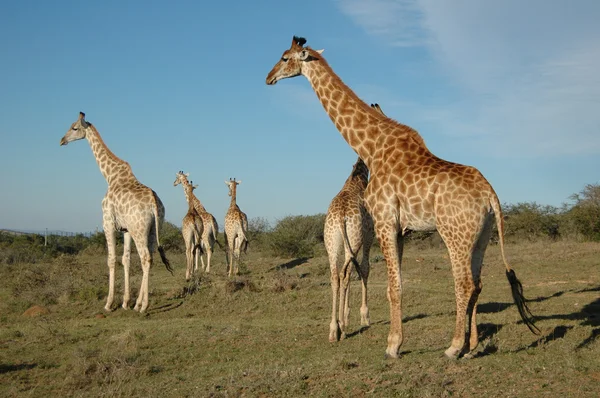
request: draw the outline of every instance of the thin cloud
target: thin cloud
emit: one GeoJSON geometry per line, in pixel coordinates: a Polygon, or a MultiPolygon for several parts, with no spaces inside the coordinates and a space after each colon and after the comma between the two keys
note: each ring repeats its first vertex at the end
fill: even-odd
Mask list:
{"type": "Polygon", "coordinates": [[[344,13],[352,18],[354,22],[367,31],[369,34],[385,38],[390,45],[403,47],[422,46],[427,44],[427,32],[422,27],[422,13],[419,7],[412,1],[374,0],[367,1],[361,0],[338,0],[337,2],[339,7],[344,13]]]}
{"type": "Polygon", "coordinates": [[[437,64],[437,72],[460,90],[455,102],[440,109],[428,104],[422,115],[430,113],[428,123],[440,123],[435,132],[456,136],[475,136],[480,149],[483,139],[485,150],[493,154],[513,153],[540,156],[594,154],[600,153],[600,114],[597,110],[600,100],[600,29],[596,23],[600,12],[600,3],[585,1],[573,3],[532,0],[527,2],[509,0],[501,2],[473,0],[443,2],[428,0],[378,1],[370,3],[353,0],[339,0],[339,9],[371,35],[376,36],[392,47],[401,43],[425,47],[437,64]]]}

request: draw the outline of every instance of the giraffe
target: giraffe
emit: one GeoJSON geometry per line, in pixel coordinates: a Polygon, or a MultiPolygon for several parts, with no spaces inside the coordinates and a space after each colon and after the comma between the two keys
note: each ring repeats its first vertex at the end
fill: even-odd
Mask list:
{"type": "Polygon", "coordinates": [[[369,326],[370,322],[367,301],[367,285],[369,274],[369,256],[374,234],[372,219],[365,207],[363,195],[367,185],[369,171],[362,159],[358,158],[342,189],[333,199],[327,211],[324,228],[324,241],[329,259],[331,275],[332,301],[332,315],[329,334],[329,341],[333,342],[345,338],[349,315],[349,293],[351,269],[351,262],[355,266],[360,277],[362,286],[361,325],[369,326]],[[340,268],[338,258],[343,248],[344,254],[344,261],[340,268]],[[355,256],[362,247],[362,260],[359,264],[355,256]]]}
{"type": "MultiPolygon", "coordinates": [[[[218,224],[214,216],[208,212],[194,193],[193,190],[198,186],[194,186],[189,192],[189,196],[185,186],[190,185],[190,184],[187,178],[190,174],[179,171],[174,182],[174,186],[181,184],[183,185],[187,200],[189,204],[191,202],[196,211],[201,218],[204,227],[200,243],[201,247],[200,259],[203,272],[210,273],[211,259],[215,243],[220,247],[222,247],[217,238],[218,230],[218,224]],[[206,255],[206,264],[205,266],[203,255],[204,252],[206,255]]],[[[197,268],[197,258],[196,260],[196,270],[197,268]]]]}
{"type": "Polygon", "coordinates": [[[282,79],[303,75],[307,78],[325,110],[345,140],[365,163],[370,171],[370,179],[365,192],[365,204],[374,221],[375,232],[386,261],[388,277],[387,295],[390,309],[390,329],[387,340],[386,357],[397,358],[403,340],[401,299],[402,295],[401,263],[405,233],[410,230],[437,230],[446,244],[451,262],[456,295],[456,318],[454,334],[450,346],[444,353],[450,358],[471,357],[478,344],[476,320],[476,303],[482,288],[480,277],[484,254],[489,240],[494,219],[499,233],[502,257],[513,298],[522,319],[532,332],[539,333],[525,300],[521,283],[507,261],[504,249],[504,226],[500,203],[491,185],[476,168],[446,161],[431,153],[416,130],[392,120],[363,102],[334,72],[322,55],[323,51],[305,47],[306,39],[294,36],[291,46],[268,74],[265,82],[270,86],[282,79]]]}
{"type": "Polygon", "coordinates": [[[246,251],[248,243],[247,236],[248,222],[246,214],[242,212],[236,202],[236,196],[237,186],[243,181],[238,181],[231,179],[224,182],[229,188],[228,194],[231,198],[231,202],[225,217],[225,238],[228,275],[230,276],[239,274],[239,270],[238,266],[241,250],[246,251]]]}
{"type": "Polygon", "coordinates": [[[114,297],[115,270],[116,258],[116,231],[124,231],[124,250],[122,258],[122,262],[124,269],[124,293],[122,307],[127,310],[130,297],[129,284],[129,274],[132,237],[140,257],[143,274],[139,294],[133,309],[142,313],[148,308],[148,293],[149,271],[153,261],[153,249],[156,242],[160,256],[168,271],[174,273],[159,241],[159,230],[164,218],[165,212],[163,204],[155,192],[138,181],[134,175],[129,164],[113,154],[104,142],[96,128],[90,123],[85,120],[85,114],[80,112],[78,120],[74,122],[61,140],[60,145],[66,145],[70,142],[86,138],[96,159],[101,172],[108,184],[108,190],[102,202],[103,220],[103,226],[108,248],[109,290],[105,310],[110,312],[114,297]]]}
{"type": "Polygon", "coordinates": [[[192,271],[197,271],[198,267],[198,257],[202,256],[201,237],[203,236],[204,228],[204,224],[202,219],[196,210],[193,201],[189,199],[190,195],[193,195],[193,191],[196,187],[191,182],[186,184],[182,184],[184,188],[184,192],[188,203],[188,211],[182,221],[182,233],[186,248],[186,281],[189,281],[192,275],[192,271]]]}

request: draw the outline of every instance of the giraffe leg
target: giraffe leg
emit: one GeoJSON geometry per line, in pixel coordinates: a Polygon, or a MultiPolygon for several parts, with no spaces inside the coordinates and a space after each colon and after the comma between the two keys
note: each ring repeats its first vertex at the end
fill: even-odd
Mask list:
{"type": "Polygon", "coordinates": [[[492,228],[494,219],[489,213],[486,218],[481,232],[474,247],[471,263],[471,268],[475,289],[473,293],[467,310],[467,314],[470,319],[469,336],[469,351],[465,353],[464,358],[472,358],[479,342],[479,338],[476,319],[477,309],[477,300],[482,290],[481,271],[483,264],[484,255],[492,233],[492,228]]]}
{"type": "Polygon", "coordinates": [[[370,319],[367,298],[368,290],[367,288],[370,271],[370,264],[369,260],[370,252],[374,237],[373,224],[371,217],[365,210],[363,215],[362,232],[363,241],[362,250],[362,259],[357,270],[361,279],[362,291],[362,299],[360,311],[361,317],[361,326],[370,326],[370,319]]]}
{"type": "Polygon", "coordinates": [[[186,281],[189,281],[191,277],[192,270],[193,264],[194,248],[194,244],[193,239],[190,238],[192,237],[186,237],[186,273],[185,275],[186,281]]]}
{"type": "Polygon", "coordinates": [[[145,312],[148,306],[149,286],[149,271],[151,267],[152,261],[152,256],[150,252],[146,246],[140,250],[138,246],[138,250],[142,266],[143,275],[139,294],[135,304],[134,310],[139,311],[141,313],[145,312]]]}
{"type": "Polygon", "coordinates": [[[362,299],[360,311],[361,317],[361,326],[370,326],[370,319],[367,299],[367,295],[368,291],[367,288],[370,269],[369,257],[370,253],[370,248],[372,244],[372,229],[370,238],[366,235],[364,235],[363,240],[363,247],[362,260],[357,270],[359,274],[361,282],[362,288],[362,299]]]}
{"type": "Polygon", "coordinates": [[[115,278],[116,252],[116,231],[113,224],[104,220],[103,226],[107,243],[108,257],[107,262],[109,270],[109,286],[107,300],[106,304],[104,308],[107,311],[111,311],[112,304],[114,300],[115,278]]]}
{"type": "Polygon", "coordinates": [[[130,287],[129,278],[130,270],[131,248],[131,237],[130,233],[126,232],[124,234],[124,246],[122,259],[122,263],[124,271],[124,293],[122,307],[124,309],[129,309],[130,291],[130,287]]]}
{"type": "Polygon", "coordinates": [[[340,285],[338,269],[337,265],[338,261],[338,255],[337,250],[328,250],[330,267],[330,277],[332,293],[332,312],[330,325],[329,338],[329,342],[337,342],[340,338],[340,326],[338,320],[338,300],[340,293],[340,285]]]}
{"type": "Polygon", "coordinates": [[[392,214],[387,217],[385,212],[380,212],[375,222],[375,228],[382,252],[386,260],[388,277],[387,295],[390,308],[390,329],[387,342],[388,342],[385,355],[388,358],[397,358],[399,349],[403,341],[402,320],[402,294],[401,261],[404,241],[403,237],[399,232],[399,226],[392,214]]]}
{"type": "Polygon", "coordinates": [[[340,271],[341,280],[339,292],[339,304],[338,317],[340,328],[340,339],[344,339],[346,336],[346,330],[348,325],[349,317],[349,297],[350,277],[352,268],[350,267],[351,261],[349,255],[350,254],[346,254],[344,263],[340,271]]]}
{"type": "Polygon", "coordinates": [[[234,273],[236,276],[239,275],[239,265],[241,250],[242,243],[242,239],[238,236],[234,239],[234,264],[235,268],[234,273]]]}
{"type": "MultiPolygon", "coordinates": [[[[211,272],[210,271],[211,259],[212,255],[212,251],[213,247],[209,244],[207,245],[206,246],[206,255],[207,261],[205,271],[207,273],[211,272]]],[[[203,264],[203,270],[204,268],[204,262],[203,264]]]]}

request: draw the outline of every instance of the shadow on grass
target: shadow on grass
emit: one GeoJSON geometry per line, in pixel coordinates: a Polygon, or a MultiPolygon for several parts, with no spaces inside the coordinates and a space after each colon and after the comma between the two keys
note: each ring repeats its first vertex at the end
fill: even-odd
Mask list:
{"type": "MultiPolygon", "coordinates": [[[[558,314],[542,316],[535,316],[535,321],[552,320],[575,321],[579,321],[580,326],[593,326],[590,336],[583,340],[576,348],[579,349],[587,346],[597,340],[600,335],[600,298],[598,298],[582,307],[580,311],[564,314],[558,314]]],[[[526,348],[533,348],[564,337],[568,331],[574,327],[561,325],[556,327],[547,335],[539,339],[526,348]]],[[[478,305],[477,313],[495,313],[500,312],[514,305],[513,303],[487,303],[478,305]]],[[[566,293],[565,291],[559,291],[549,296],[528,300],[530,302],[543,302],[547,300],[559,297],[566,293]]],[[[584,293],[600,291],[600,286],[578,290],[569,290],[566,292],[579,293],[584,293]]],[[[517,323],[523,323],[521,320],[517,323]]]]}
{"type": "Polygon", "coordinates": [[[1,374],[22,370],[28,370],[37,367],[37,364],[33,363],[31,364],[0,364],[0,374],[1,374]]]}
{"type": "Polygon", "coordinates": [[[287,269],[291,269],[308,262],[309,258],[310,257],[302,257],[295,259],[283,264],[281,264],[270,269],[269,271],[273,271],[287,269]]]}
{"type": "Polygon", "coordinates": [[[165,312],[173,310],[183,305],[184,301],[183,300],[181,301],[177,301],[179,302],[165,304],[161,306],[152,308],[147,311],[146,314],[149,315],[165,312]]]}
{"type": "MultiPolygon", "coordinates": [[[[498,313],[505,310],[510,307],[516,305],[512,302],[507,303],[493,302],[478,304],[477,309],[477,313],[481,314],[484,313],[498,313]]],[[[542,302],[554,298],[562,296],[566,292],[560,291],[546,297],[538,297],[534,299],[527,300],[527,302],[542,302]]]]}

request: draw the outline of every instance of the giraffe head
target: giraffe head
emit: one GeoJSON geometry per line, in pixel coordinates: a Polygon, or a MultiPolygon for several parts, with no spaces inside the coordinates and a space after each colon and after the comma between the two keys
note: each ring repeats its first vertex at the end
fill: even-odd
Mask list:
{"type": "Polygon", "coordinates": [[[286,50],[283,54],[281,58],[269,73],[266,79],[266,85],[273,85],[278,81],[282,79],[294,77],[303,74],[303,69],[307,63],[318,60],[323,50],[314,50],[309,47],[303,47],[306,42],[306,39],[300,37],[294,36],[292,42],[290,49],[286,50]]]}
{"type": "Polygon", "coordinates": [[[176,173],[176,178],[173,185],[176,186],[180,184],[186,185],[188,181],[187,178],[189,175],[189,173],[185,173],[182,171],[178,171],[180,172],[176,173]]]}
{"type": "Polygon", "coordinates": [[[85,120],[85,114],[82,112],[80,112],[78,120],[73,123],[70,128],[60,141],[60,145],[66,145],[70,142],[82,139],[86,137],[87,130],[92,125],[85,120]]]}
{"type": "Polygon", "coordinates": [[[241,184],[242,181],[240,180],[235,180],[235,178],[230,178],[230,180],[229,181],[225,180],[225,184],[228,185],[229,189],[228,196],[232,196],[235,193],[237,185],[241,184]]]}

